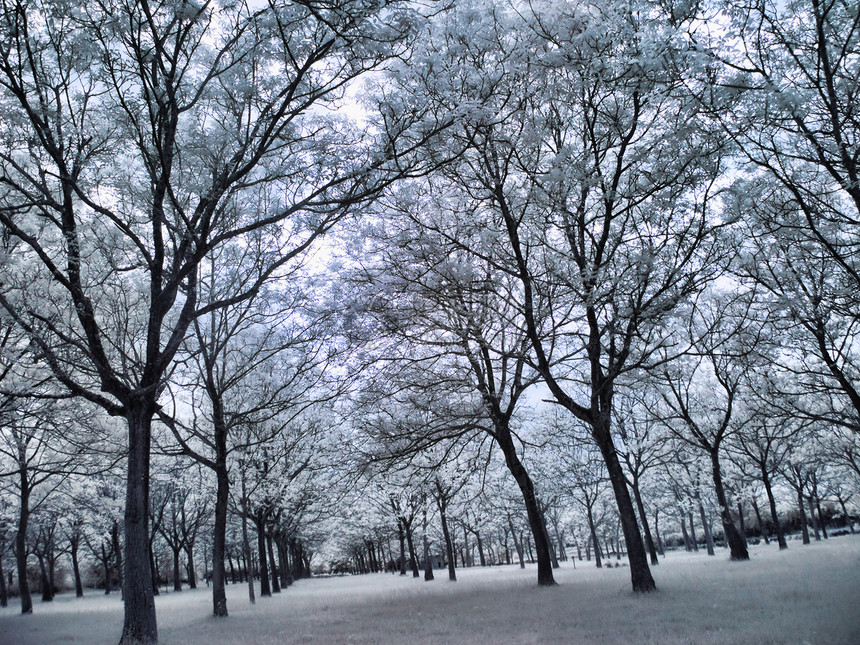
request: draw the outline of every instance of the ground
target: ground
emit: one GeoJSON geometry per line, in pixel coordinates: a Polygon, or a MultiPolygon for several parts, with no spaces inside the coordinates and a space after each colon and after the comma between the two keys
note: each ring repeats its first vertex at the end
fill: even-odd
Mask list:
{"type": "MultiPolygon", "coordinates": [[[[229,619],[211,617],[211,596],[208,589],[163,594],[156,599],[161,645],[255,645],[309,643],[329,645],[347,643],[398,645],[429,644],[600,644],[719,645],[746,644],[839,645],[860,644],[860,536],[844,536],[804,546],[793,540],[788,551],[778,552],[776,545],[751,547],[751,562],[729,562],[727,551],[719,549],[716,556],[672,552],[652,571],[660,591],[641,597],[630,592],[629,567],[598,570],[589,562],[565,563],[556,572],[557,588],[537,588],[535,570],[511,566],[458,570],[459,581],[451,584],[443,571],[432,582],[386,574],[301,581],[284,592],[249,605],[246,585],[228,586],[229,619]]],[[[82,600],[64,593],[51,603],[35,602],[34,615],[21,617],[15,604],[0,611],[0,644],[25,645],[70,643],[116,645],[123,621],[119,596],[89,591],[82,600]]]]}

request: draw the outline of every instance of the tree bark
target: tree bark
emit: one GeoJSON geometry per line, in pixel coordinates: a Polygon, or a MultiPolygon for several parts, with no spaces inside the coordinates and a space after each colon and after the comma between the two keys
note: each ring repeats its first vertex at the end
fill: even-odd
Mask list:
{"type": "Polygon", "coordinates": [[[83,592],[82,581],[79,566],[78,554],[79,542],[75,540],[71,542],[70,549],[70,555],[72,562],[73,573],[75,586],[76,597],[83,597],[83,592]]]}
{"type": "Polygon", "coordinates": [[[703,530],[705,537],[707,552],[709,556],[714,556],[715,554],[713,535],[710,529],[703,503],[700,500],[699,507],[701,521],[703,525],[703,530]]]}
{"type": "Polygon", "coordinates": [[[798,506],[801,518],[802,534],[802,543],[806,545],[810,544],[810,538],[807,524],[807,520],[802,489],[796,489],[798,500],[798,506]]]}
{"type": "Polygon", "coordinates": [[[445,511],[440,508],[440,513],[443,536],[445,541],[449,581],[457,581],[455,568],[453,546],[445,511]]]}
{"type": "MultiPolygon", "coordinates": [[[[509,470],[520,488],[526,508],[529,524],[537,553],[538,586],[552,586],[556,584],[553,574],[549,543],[543,517],[538,504],[533,482],[518,456],[509,429],[505,432],[500,432],[497,426],[497,441],[504,455],[509,470]]],[[[483,567],[483,553],[481,553],[483,567]]]]}
{"type": "Polygon", "coordinates": [[[780,550],[787,549],[787,544],[782,525],[777,514],[775,498],[773,494],[770,478],[766,468],[762,466],[762,481],[764,485],[768,501],[772,519],[777,535],[778,544],[780,550]]]}
{"type": "Polygon", "coordinates": [[[751,505],[753,509],[759,529],[759,530],[766,545],[770,543],[768,532],[767,528],[763,522],[759,507],[757,503],[754,498],[751,498],[751,505]]]}
{"type": "Polygon", "coordinates": [[[723,527],[730,550],[730,559],[738,561],[750,560],[746,540],[736,527],[732,518],[724,488],[719,460],[718,450],[713,450],[711,454],[712,474],[721,516],[723,527]]]}
{"type": "Polygon", "coordinates": [[[633,591],[639,593],[647,593],[655,590],[656,586],[650,571],[646,552],[636,519],[632,501],[630,497],[625,476],[622,468],[611,436],[609,413],[612,405],[605,403],[603,412],[592,426],[592,434],[603,456],[614,492],[628,555],[633,591]]]}
{"type": "Polygon", "coordinates": [[[398,528],[399,550],[400,553],[399,568],[400,576],[405,576],[407,571],[406,558],[406,541],[403,518],[397,518],[398,528]]]}
{"type": "Polygon", "coordinates": [[[16,538],[16,561],[18,573],[20,602],[21,601],[21,614],[31,614],[33,610],[32,600],[27,573],[27,558],[28,554],[26,541],[28,520],[30,515],[29,501],[30,491],[29,476],[26,466],[26,455],[20,454],[19,464],[20,498],[20,505],[16,538]]]}
{"type": "Polygon", "coordinates": [[[124,523],[126,546],[124,564],[125,570],[122,579],[124,602],[124,623],[120,645],[154,645],[157,641],[157,626],[149,554],[149,487],[151,426],[154,407],[148,400],[128,403],[127,419],[129,435],[129,447],[127,463],[127,481],[124,523]]]}
{"type": "Polygon", "coordinates": [[[260,597],[271,597],[268,566],[266,552],[266,544],[264,528],[265,519],[261,510],[254,520],[257,531],[258,537],[259,574],[260,578],[260,597]]]}
{"type": "Polygon", "coordinates": [[[414,537],[412,527],[412,521],[405,525],[406,535],[410,558],[410,564],[412,572],[412,577],[416,578],[420,577],[417,554],[416,553],[414,543],[414,537]]]}
{"type": "Polygon", "coordinates": [[[634,480],[634,484],[631,486],[634,496],[643,530],[646,547],[650,556],[650,565],[659,565],[657,553],[648,522],[647,517],[638,484],[638,480],[634,480]]]}
{"type": "Polygon", "coordinates": [[[278,569],[274,555],[273,542],[271,535],[267,535],[266,538],[269,562],[271,566],[271,587],[273,593],[280,593],[281,590],[278,573],[278,569]]]}

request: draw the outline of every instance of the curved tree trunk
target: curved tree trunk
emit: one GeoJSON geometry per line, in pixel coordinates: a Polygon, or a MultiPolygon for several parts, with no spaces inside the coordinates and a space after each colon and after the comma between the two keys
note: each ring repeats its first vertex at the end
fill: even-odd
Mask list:
{"type": "Polygon", "coordinates": [[[721,516],[722,523],[730,550],[730,556],[732,560],[750,560],[746,541],[735,525],[731,515],[725,493],[717,449],[711,452],[712,474],[721,516]]]}
{"type": "Polygon", "coordinates": [[[70,555],[72,562],[73,573],[75,586],[76,597],[83,597],[83,592],[82,581],[79,567],[78,554],[79,543],[77,539],[71,542],[70,551],[70,555]]]}
{"type": "MultiPolygon", "coordinates": [[[[700,514],[700,518],[703,525],[703,530],[705,537],[705,541],[708,555],[714,557],[715,553],[713,535],[710,529],[703,503],[700,500],[699,506],[700,514]]],[[[692,517],[691,519],[691,525],[692,523],[692,517]]]]}
{"type": "Polygon", "coordinates": [[[648,558],[636,518],[633,504],[628,491],[626,479],[611,436],[609,414],[610,404],[605,404],[605,410],[592,426],[592,434],[603,456],[614,494],[626,545],[631,573],[631,581],[634,592],[644,593],[653,591],[657,588],[648,565],[648,558]]]}
{"type": "Polygon", "coordinates": [[[650,556],[650,565],[659,565],[656,548],[652,536],[647,518],[638,483],[638,479],[635,479],[631,486],[634,496],[643,530],[646,547],[650,556]]]}
{"type": "Polygon", "coordinates": [[[527,515],[537,554],[538,586],[551,586],[556,584],[552,571],[550,548],[544,521],[538,505],[533,482],[518,456],[509,429],[497,427],[496,440],[503,453],[509,470],[513,476],[519,487],[526,507],[527,515]]]}
{"type": "Polygon", "coordinates": [[[774,526],[776,531],[779,548],[781,550],[788,549],[782,525],[777,514],[775,498],[773,494],[772,487],[769,475],[766,469],[762,466],[762,481],[764,485],[774,526]]]}
{"type": "Polygon", "coordinates": [[[447,562],[449,581],[457,581],[455,567],[453,546],[445,511],[440,507],[440,513],[443,536],[445,541],[447,562]]]}

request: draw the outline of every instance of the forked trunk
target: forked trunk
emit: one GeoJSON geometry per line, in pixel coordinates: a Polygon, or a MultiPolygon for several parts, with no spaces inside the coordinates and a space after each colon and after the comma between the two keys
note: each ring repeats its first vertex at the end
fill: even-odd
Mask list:
{"type": "Polygon", "coordinates": [[[766,469],[762,466],[762,479],[768,500],[770,510],[772,519],[777,535],[778,544],[780,550],[787,549],[787,544],[782,526],[777,513],[775,499],[773,493],[769,475],[766,469]]]}
{"type": "Polygon", "coordinates": [[[611,437],[608,412],[603,412],[592,426],[592,433],[604,459],[613,489],[627,551],[633,591],[643,593],[653,591],[657,588],[648,565],[648,558],[636,519],[632,501],[630,497],[624,473],[611,437]]]}

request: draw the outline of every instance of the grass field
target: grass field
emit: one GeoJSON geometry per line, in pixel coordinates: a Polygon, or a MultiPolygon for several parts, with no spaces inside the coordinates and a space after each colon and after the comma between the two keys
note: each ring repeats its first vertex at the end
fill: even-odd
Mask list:
{"type": "MultiPolygon", "coordinates": [[[[207,589],[163,594],[156,599],[161,645],[205,645],[305,643],[326,644],[355,643],[391,645],[432,644],[647,644],[860,645],[860,536],[844,536],[805,546],[794,540],[787,551],[779,552],[774,544],[751,547],[751,562],[732,563],[724,549],[716,554],[672,552],[653,571],[659,592],[641,597],[631,593],[628,567],[596,569],[591,562],[564,563],[556,572],[557,588],[537,588],[535,569],[509,566],[458,570],[459,581],[451,584],[442,570],[432,582],[386,574],[301,581],[284,592],[249,605],[245,585],[228,586],[229,619],[211,617],[211,595],[207,589]]],[[[33,615],[21,616],[15,603],[0,611],[0,643],[13,645],[51,645],[57,643],[116,644],[122,628],[122,608],[118,596],[89,591],[82,600],[63,593],[51,603],[39,603],[37,595],[33,615]]]]}

